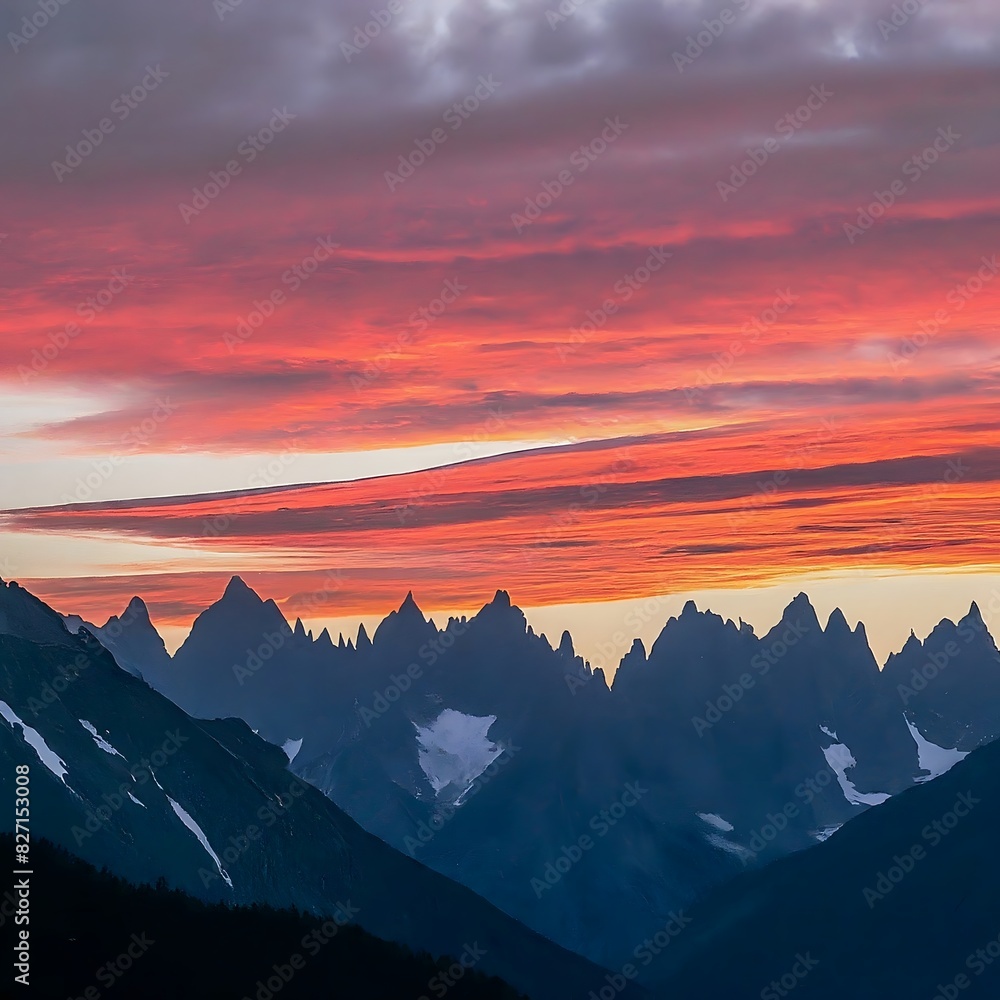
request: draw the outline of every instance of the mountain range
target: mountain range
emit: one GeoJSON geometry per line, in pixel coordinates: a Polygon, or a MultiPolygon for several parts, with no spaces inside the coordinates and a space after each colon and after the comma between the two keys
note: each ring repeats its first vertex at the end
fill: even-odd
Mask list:
{"type": "MultiPolygon", "coordinates": [[[[287,752],[261,738],[241,719],[196,720],[122,666],[85,626],[70,634],[58,614],[15,583],[0,585],[0,790],[14,803],[15,765],[30,765],[31,830],[86,861],[138,884],[163,878],[170,886],[210,903],[291,907],[317,917],[344,914],[368,933],[421,953],[459,957],[473,944],[486,951],[478,967],[533,997],[563,997],[567,989],[582,996],[602,980],[603,970],[543,938],[468,889],[399,852],[362,828],[316,788],[289,772],[287,752]]],[[[138,616],[127,624],[123,647],[134,648],[134,632],[149,620],[138,616]]],[[[12,809],[3,829],[13,829],[12,809]]]]}
{"type": "MultiPolygon", "coordinates": [[[[100,628],[71,617],[66,624],[110,649],[118,663],[196,718],[238,719],[286,754],[279,763],[337,804],[367,832],[481,896],[550,940],[609,969],[621,968],[649,934],[670,923],[682,909],[745,871],[817,845],[865,810],[937,776],[1000,734],[1000,655],[976,604],[958,623],[942,622],[923,643],[913,635],[880,671],[861,624],[852,630],[839,610],[823,626],[805,595],[797,597],[765,636],[689,604],[668,622],[648,651],[636,640],[617,668],[612,685],[577,654],[567,633],[556,644],[535,633],[503,590],[475,616],[450,619],[440,626],[424,617],[410,594],[369,636],[363,627],[350,639],[315,636],[234,576],[219,601],[202,612],[173,658],[168,655],[140,599],[100,628]]],[[[645,982],[655,981],[655,970],[641,969],[645,982]]]]}

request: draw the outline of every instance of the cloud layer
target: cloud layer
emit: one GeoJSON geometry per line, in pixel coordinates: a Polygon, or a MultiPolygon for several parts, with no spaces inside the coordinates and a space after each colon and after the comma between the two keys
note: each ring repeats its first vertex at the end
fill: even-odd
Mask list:
{"type": "MultiPolygon", "coordinates": [[[[40,8],[18,0],[4,14],[10,52],[0,63],[5,138],[0,183],[4,197],[0,382],[8,401],[86,397],[88,405],[11,420],[3,444],[25,472],[44,455],[336,452],[445,443],[466,460],[482,441],[571,441],[543,456],[466,467],[427,488],[415,477],[241,500],[225,538],[251,562],[257,546],[279,546],[295,572],[342,564],[353,581],[341,605],[360,612],[420,581],[441,602],[506,585],[539,602],[761,579],[777,567],[815,570],[886,561],[920,566],[994,565],[983,535],[997,446],[1000,195],[997,191],[1000,15],[991,0],[895,6],[867,0],[704,3],[399,0],[373,20],[380,3],[113,0],[93,10],[72,0],[29,38],[21,23],[40,8]],[[624,447],[628,465],[574,522],[552,525],[624,447]],[[725,520],[777,474],[788,480],[739,530],[725,520]],[[972,469],[942,497],[928,492],[957,459],[972,469]],[[895,523],[903,525],[878,554],[870,547],[895,523]]],[[[18,529],[114,533],[212,548],[198,524],[223,508],[194,502],[17,515],[18,529]]]]}

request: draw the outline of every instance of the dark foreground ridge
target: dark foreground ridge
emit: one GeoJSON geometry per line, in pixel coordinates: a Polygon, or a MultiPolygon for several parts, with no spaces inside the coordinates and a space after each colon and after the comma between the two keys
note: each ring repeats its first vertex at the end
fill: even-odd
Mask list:
{"type": "Polygon", "coordinates": [[[666,955],[674,970],[661,980],[656,995],[683,1000],[748,997],[768,1000],[793,995],[796,1000],[951,1000],[1000,996],[1000,871],[996,856],[997,832],[1000,827],[1000,742],[976,751],[942,777],[905,792],[857,817],[823,844],[737,878],[691,909],[691,924],[666,955]]]}
{"type": "MultiPolygon", "coordinates": [[[[517,1000],[521,995],[496,978],[476,971],[476,941],[461,956],[434,958],[382,940],[349,923],[344,909],[325,919],[261,905],[233,907],[207,904],[164,884],[136,886],[92,866],[45,840],[33,843],[33,865],[42,877],[34,879],[31,918],[32,979],[26,995],[54,1000],[96,1000],[107,995],[119,1000],[279,1000],[349,997],[358,1000],[392,997],[411,998],[448,996],[460,1000],[517,1000]]],[[[7,857],[14,857],[14,837],[0,833],[0,846],[7,857]]],[[[5,909],[0,922],[12,922],[5,909]]]]}

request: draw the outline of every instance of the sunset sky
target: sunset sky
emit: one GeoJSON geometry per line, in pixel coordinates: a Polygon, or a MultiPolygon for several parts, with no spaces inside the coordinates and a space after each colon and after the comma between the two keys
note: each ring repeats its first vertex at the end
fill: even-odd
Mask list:
{"type": "Polygon", "coordinates": [[[50,18],[33,2],[14,1],[2,15],[8,48],[0,62],[3,150],[0,160],[0,453],[0,575],[18,580],[57,607],[101,622],[139,592],[172,648],[235,572],[294,617],[353,629],[386,613],[411,589],[425,612],[474,611],[502,586],[550,636],[568,627],[584,653],[613,667],[612,637],[650,596],[664,596],[639,633],[650,638],[687,597],[765,630],[799,589],[865,623],[879,655],[1000,592],[996,523],[1000,489],[1000,13],[994,0],[839,0],[736,0],[708,3],[643,0],[291,0],[69,2],[50,18]]]}

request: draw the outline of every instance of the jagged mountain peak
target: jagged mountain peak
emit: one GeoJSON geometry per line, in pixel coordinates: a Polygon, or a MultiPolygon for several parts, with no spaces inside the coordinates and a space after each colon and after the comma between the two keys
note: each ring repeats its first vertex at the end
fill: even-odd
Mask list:
{"type": "MultiPolygon", "coordinates": [[[[613,690],[622,678],[633,678],[636,672],[647,665],[647,653],[644,645],[639,638],[635,638],[629,650],[621,659],[610,686],[613,690]]],[[[595,676],[600,669],[603,678],[604,674],[600,667],[594,670],[595,676]]]]}
{"type": "Polygon", "coordinates": [[[372,647],[372,642],[367,633],[364,623],[362,622],[359,626],[357,640],[355,648],[360,651],[363,650],[370,650],[372,647]]]}
{"type": "Polygon", "coordinates": [[[47,643],[72,643],[72,637],[61,617],[46,604],[13,581],[7,582],[0,580],[0,634],[7,634],[47,643]]]}
{"type": "Polygon", "coordinates": [[[635,637],[628,652],[622,658],[619,665],[619,670],[623,667],[635,665],[645,665],[647,661],[647,653],[644,645],[641,639],[635,637]]]}
{"type": "Polygon", "coordinates": [[[809,597],[803,592],[799,592],[783,610],[779,624],[788,623],[794,620],[799,623],[803,623],[803,627],[811,631],[822,631],[817,613],[809,597]]]}
{"type": "Polygon", "coordinates": [[[506,607],[508,608],[512,606],[510,596],[506,590],[498,589],[490,604],[499,608],[506,607]]]}
{"type": "Polygon", "coordinates": [[[142,598],[134,596],[129,602],[121,615],[111,615],[100,629],[107,629],[117,624],[124,628],[136,625],[153,628],[147,606],[142,598]]]}
{"type": "Polygon", "coordinates": [[[973,600],[967,613],[959,622],[959,627],[969,625],[978,631],[986,630],[986,623],[979,606],[977,602],[973,600]]]}
{"type": "Polygon", "coordinates": [[[227,585],[220,600],[229,602],[238,601],[242,603],[249,603],[258,604],[262,603],[260,596],[237,575],[233,575],[227,585]]]}
{"type": "Polygon", "coordinates": [[[824,633],[827,635],[847,635],[852,634],[849,624],[844,614],[838,606],[831,613],[828,619],[824,633]]]}
{"type": "Polygon", "coordinates": [[[418,613],[422,619],[423,615],[418,606],[414,598],[412,590],[409,590],[399,608],[397,612],[401,615],[409,613],[418,613]]]}
{"type": "MultiPolygon", "coordinates": [[[[373,645],[381,647],[387,643],[407,643],[436,631],[435,626],[426,619],[416,602],[410,590],[398,609],[392,611],[378,624],[371,641],[373,645]]],[[[361,648],[362,643],[359,637],[358,647],[361,648]]]]}
{"type": "Polygon", "coordinates": [[[510,628],[521,633],[525,633],[528,627],[526,618],[522,610],[516,605],[512,603],[508,592],[504,590],[497,590],[493,599],[482,607],[478,613],[470,620],[480,624],[493,623],[494,627],[510,628]]]}

